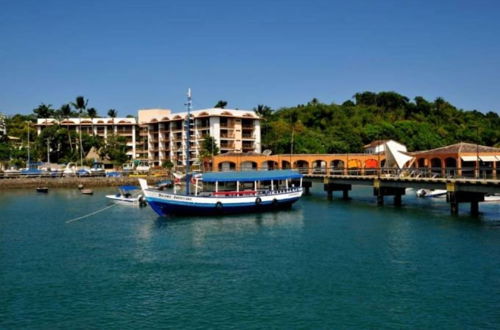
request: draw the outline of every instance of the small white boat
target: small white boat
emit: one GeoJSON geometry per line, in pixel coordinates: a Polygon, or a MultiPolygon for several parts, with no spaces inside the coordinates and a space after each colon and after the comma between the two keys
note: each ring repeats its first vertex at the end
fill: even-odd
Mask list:
{"type": "Polygon", "coordinates": [[[114,195],[106,195],[105,197],[115,202],[126,204],[138,205],[142,206],[147,204],[142,194],[138,194],[134,193],[140,191],[140,188],[136,186],[120,186],[118,190],[120,191],[114,195]]]}
{"type": "Polygon", "coordinates": [[[416,191],[416,194],[418,197],[425,198],[444,197],[445,196],[447,192],[446,190],[438,189],[420,189],[416,191]]]}
{"type": "Polygon", "coordinates": [[[485,195],[484,200],[484,202],[496,203],[500,203],[500,195],[495,195],[496,194],[492,195],[485,195]]]}

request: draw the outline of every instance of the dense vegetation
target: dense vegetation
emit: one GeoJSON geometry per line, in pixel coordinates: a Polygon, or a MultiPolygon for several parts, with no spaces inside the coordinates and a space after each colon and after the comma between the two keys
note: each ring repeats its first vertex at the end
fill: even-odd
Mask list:
{"type": "Polygon", "coordinates": [[[457,108],[441,98],[430,101],[416,96],[412,102],[406,97],[394,92],[362,92],[354,95],[354,101],[348,100],[341,104],[326,104],[314,99],[307,103],[272,111],[269,107],[261,105],[253,109],[265,119],[262,125],[262,148],[271,150],[275,153],[332,153],[361,152],[364,145],[378,139],[393,139],[406,145],[410,151],[429,149],[456,143],[460,141],[500,147],[500,119],[498,114],[494,112],[482,113],[478,111],[465,111],[457,108]]]}

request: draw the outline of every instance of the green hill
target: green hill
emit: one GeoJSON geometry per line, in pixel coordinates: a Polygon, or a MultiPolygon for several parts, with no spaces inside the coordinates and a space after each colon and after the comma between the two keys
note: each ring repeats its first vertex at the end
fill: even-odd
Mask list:
{"type": "Polygon", "coordinates": [[[440,147],[462,141],[491,146],[500,145],[500,118],[496,112],[483,113],[475,110],[467,111],[459,109],[440,97],[431,102],[421,97],[415,97],[412,102],[406,97],[395,92],[361,92],[354,96],[355,102],[349,100],[341,104],[326,104],[314,99],[307,103],[271,111],[268,107],[260,106],[255,109],[265,119],[262,125],[262,149],[270,149],[275,153],[330,153],[361,152],[363,145],[377,139],[393,139],[406,145],[410,151],[440,147]]]}

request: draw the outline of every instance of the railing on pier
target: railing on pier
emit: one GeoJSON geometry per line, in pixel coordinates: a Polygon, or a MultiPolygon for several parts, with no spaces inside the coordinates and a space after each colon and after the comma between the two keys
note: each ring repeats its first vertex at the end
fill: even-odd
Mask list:
{"type": "Polygon", "coordinates": [[[500,179],[500,168],[494,169],[491,167],[481,167],[477,169],[474,167],[463,167],[459,168],[455,167],[441,168],[383,168],[348,168],[304,167],[300,167],[296,169],[302,174],[306,176],[317,177],[344,176],[369,176],[392,177],[436,178],[464,178],[487,179],[500,179]]]}

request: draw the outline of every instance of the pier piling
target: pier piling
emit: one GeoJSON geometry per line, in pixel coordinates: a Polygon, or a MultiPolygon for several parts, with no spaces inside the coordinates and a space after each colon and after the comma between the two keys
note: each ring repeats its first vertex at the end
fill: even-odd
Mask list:
{"type": "Polygon", "coordinates": [[[342,191],[342,196],[343,200],[349,200],[349,190],[353,189],[352,188],[352,185],[348,184],[344,184],[330,183],[328,179],[324,179],[324,189],[327,193],[327,197],[330,201],[333,197],[333,192],[336,191],[342,191]]]}

